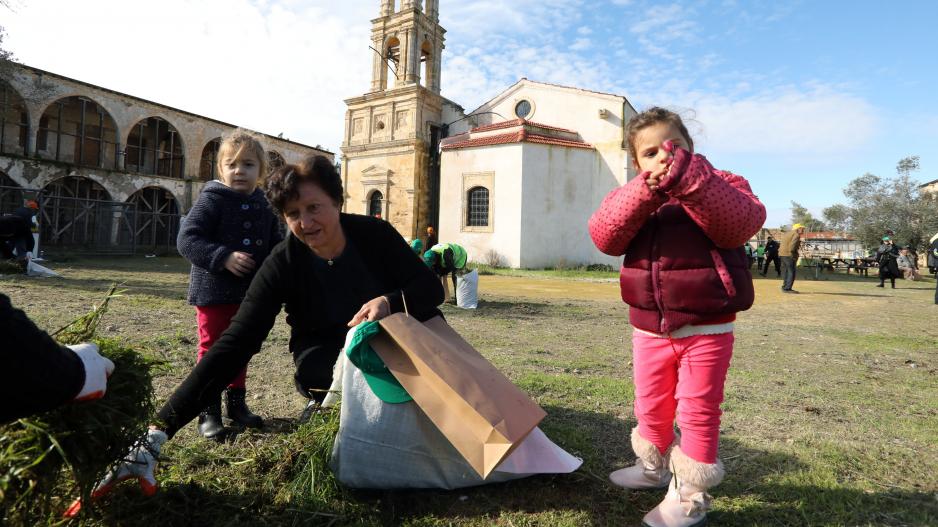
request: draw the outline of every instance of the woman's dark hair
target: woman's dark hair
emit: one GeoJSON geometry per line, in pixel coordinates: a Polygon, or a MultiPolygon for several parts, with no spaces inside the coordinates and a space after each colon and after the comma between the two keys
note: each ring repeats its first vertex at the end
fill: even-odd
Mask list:
{"type": "Polygon", "coordinates": [[[324,156],[316,155],[307,157],[296,164],[286,164],[273,171],[267,178],[265,192],[268,201],[276,214],[282,215],[286,204],[299,197],[299,186],[304,183],[312,183],[321,188],[333,201],[340,208],[344,202],[344,194],[341,179],[332,162],[324,156]]]}

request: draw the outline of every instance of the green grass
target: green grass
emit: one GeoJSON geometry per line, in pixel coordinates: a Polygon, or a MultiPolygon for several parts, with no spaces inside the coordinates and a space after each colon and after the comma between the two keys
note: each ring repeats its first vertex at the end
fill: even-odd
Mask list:
{"type": "Polygon", "coordinates": [[[576,279],[609,280],[618,278],[619,274],[618,269],[590,269],[585,266],[558,267],[538,269],[515,269],[500,267],[494,267],[484,264],[472,262],[469,266],[477,269],[480,275],[494,275],[533,278],[576,279]]]}
{"type": "MultiPolygon", "coordinates": [[[[248,370],[249,404],[268,420],[266,429],[239,434],[232,443],[217,444],[198,439],[191,424],[165,445],[161,471],[162,492],[146,499],[132,483],[125,483],[90,523],[101,525],[177,524],[230,525],[583,526],[634,525],[662,498],[657,492],[624,492],[606,483],[606,473],[633,461],[628,436],[633,426],[630,337],[627,315],[612,286],[609,300],[519,298],[488,291],[476,312],[442,306],[448,322],[549,413],[540,427],[557,443],[585,461],[575,474],[535,477],[494,485],[451,491],[353,491],[328,485],[328,475],[308,476],[328,463],[323,441],[333,432],[327,426],[297,427],[293,420],[304,404],[292,388],[292,357],[285,351],[289,331],[281,318],[248,370]]],[[[896,290],[874,288],[876,279],[838,273],[813,282],[799,268],[798,296],[781,295],[776,279],[756,278],[756,306],[738,316],[733,363],[727,380],[720,453],[728,470],[725,482],[711,491],[715,497],[712,524],[736,526],[763,525],[938,525],[938,329],[932,282],[901,282],[896,290]]],[[[62,278],[34,280],[19,276],[1,281],[4,292],[47,328],[61,327],[70,309],[88,305],[108,277],[119,276],[132,285],[101,323],[107,336],[117,337],[170,363],[155,379],[159,398],[165,398],[195,362],[194,312],[183,300],[188,269],[172,258],[113,262],[69,261],[62,278]]],[[[564,278],[556,271],[503,271],[515,280],[535,283],[546,278],[582,287],[583,276],[564,278]]]]}

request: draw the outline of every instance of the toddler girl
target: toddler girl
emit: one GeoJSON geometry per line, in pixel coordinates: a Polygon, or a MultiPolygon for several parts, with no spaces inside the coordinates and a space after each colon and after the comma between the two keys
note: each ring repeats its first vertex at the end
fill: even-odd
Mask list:
{"type": "Polygon", "coordinates": [[[642,174],[608,194],[589,222],[590,235],[601,252],[616,256],[625,255],[620,275],[621,298],[629,305],[629,318],[633,327],[634,409],[638,424],[630,436],[638,460],[635,465],[609,474],[613,484],[632,489],[667,488],[674,473],[674,481],[662,502],[644,517],[644,524],[653,527],[703,525],[712,498],[706,491],[720,482],[725,472],[717,454],[724,383],[732,352],[734,313],[750,308],[754,295],[748,259],[742,247],[763,224],[767,213],[743,177],[714,169],[703,156],[693,153],[693,143],[679,115],[661,108],[652,108],[632,118],[626,131],[633,163],[642,174]],[[681,435],[674,433],[675,414],[681,435]]]}
{"type": "MultiPolygon", "coordinates": [[[[181,225],[177,243],[179,253],[192,262],[188,300],[196,308],[199,338],[198,360],[202,357],[227,328],[238,309],[254,274],[273,247],[283,239],[280,222],[270,209],[262,190],[258,188],[259,179],[266,174],[266,153],[258,138],[239,128],[224,138],[219,148],[217,166],[218,181],[210,181],[204,187],[198,199],[181,225]]],[[[227,416],[242,426],[258,428],[263,426],[263,420],[247,408],[245,401],[246,368],[230,384],[226,391],[227,416]]],[[[220,400],[206,407],[199,417],[199,432],[205,438],[219,438],[223,431],[220,400]]]]}

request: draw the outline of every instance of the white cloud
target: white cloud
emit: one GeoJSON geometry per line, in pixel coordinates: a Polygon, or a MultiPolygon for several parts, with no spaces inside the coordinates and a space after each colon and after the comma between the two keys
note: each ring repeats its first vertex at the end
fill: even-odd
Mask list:
{"type": "Polygon", "coordinates": [[[702,143],[727,153],[762,153],[778,156],[794,155],[839,157],[846,153],[857,152],[870,145],[876,133],[879,119],[876,108],[860,97],[822,86],[809,87],[782,87],[741,98],[731,98],[707,93],[687,101],[695,110],[702,128],[702,143]]]}
{"type": "Polygon", "coordinates": [[[576,51],[580,51],[588,49],[592,46],[592,41],[588,38],[577,38],[574,42],[570,47],[570,49],[576,51]]]}
{"type": "Polygon", "coordinates": [[[157,4],[116,0],[96,0],[93,10],[84,2],[29,2],[5,19],[9,47],[20,61],[36,67],[202,115],[275,135],[281,132],[292,140],[313,145],[320,144],[337,153],[344,123],[344,99],[367,91],[371,68],[369,45],[370,19],[377,15],[377,3],[363,2],[318,7],[298,2],[252,2],[248,0],[165,0],[157,4]]]}

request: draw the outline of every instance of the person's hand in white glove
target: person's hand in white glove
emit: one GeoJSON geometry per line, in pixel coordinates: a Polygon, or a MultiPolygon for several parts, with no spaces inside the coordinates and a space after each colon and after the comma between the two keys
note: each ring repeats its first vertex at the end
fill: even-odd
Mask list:
{"type": "MultiPolygon", "coordinates": [[[[119,483],[128,479],[136,478],[144,495],[151,496],[158,491],[158,483],[154,474],[162,444],[166,442],[168,438],[163,430],[149,429],[146,435],[133,446],[127,456],[113,469],[100,480],[91,494],[91,500],[94,501],[109,493],[119,483]]],[[[68,519],[77,515],[81,508],[82,504],[80,499],[74,501],[64,514],[68,519]]]]}
{"type": "Polygon", "coordinates": [[[106,391],[108,377],[113,373],[115,366],[112,361],[98,353],[98,346],[90,342],[68,346],[82,361],[85,371],[85,380],[81,390],[73,401],[84,401],[97,399],[103,397],[106,391]]]}

